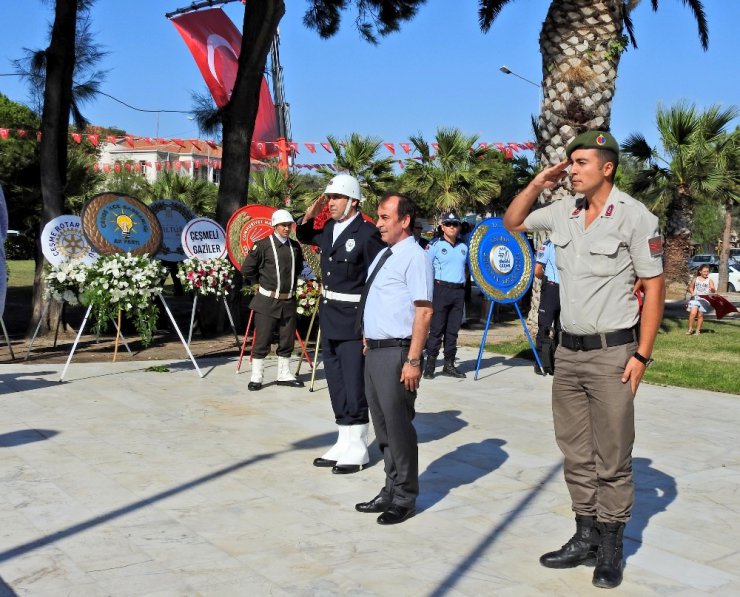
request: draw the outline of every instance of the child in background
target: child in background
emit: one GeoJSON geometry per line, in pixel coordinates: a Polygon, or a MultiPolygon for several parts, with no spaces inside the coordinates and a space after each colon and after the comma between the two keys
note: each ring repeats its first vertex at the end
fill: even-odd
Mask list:
{"type": "Polygon", "coordinates": [[[690,282],[689,287],[689,292],[692,297],[689,302],[687,308],[690,312],[689,319],[689,328],[686,334],[691,335],[695,333],[700,334],[701,329],[706,311],[706,301],[700,300],[700,295],[707,294],[712,294],[716,292],[713,281],[708,277],[710,268],[707,264],[699,268],[697,277],[690,282]],[[694,332],[693,327],[696,319],[696,331],[694,332]]]}

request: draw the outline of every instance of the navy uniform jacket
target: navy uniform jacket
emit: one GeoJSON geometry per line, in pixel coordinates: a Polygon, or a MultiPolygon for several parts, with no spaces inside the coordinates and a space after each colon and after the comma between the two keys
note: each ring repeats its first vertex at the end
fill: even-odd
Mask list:
{"type": "MultiPolygon", "coordinates": [[[[334,220],[328,220],[322,230],[313,230],[313,219],[296,226],[296,236],[301,242],[316,245],[321,249],[321,280],[323,289],[332,292],[356,295],[361,295],[366,281],[369,266],[375,257],[385,246],[376,227],[363,219],[360,213],[340,235],[332,247],[334,220]]],[[[361,339],[355,330],[359,302],[351,302],[328,299],[322,296],[319,311],[322,336],[327,339],[336,340],[361,339]]]]}
{"type": "MultiPolygon", "coordinates": [[[[296,305],[295,294],[297,278],[303,267],[303,258],[300,246],[295,240],[290,239],[284,244],[275,238],[274,241],[278,257],[278,268],[280,272],[280,294],[290,293],[290,298],[284,299],[272,298],[256,292],[250,303],[250,308],[256,312],[276,318],[296,316],[296,305]],[[291,281],[291,250],[295,258],[295,270],[291,281]]],[[[264,290],[273,291],[277,290],[277,271],[275,261],[275,255],[272,249],[271,235],[256,242],[244,261],[241,269],[242,273],[250,284],[258,283],[264,290]]]]}

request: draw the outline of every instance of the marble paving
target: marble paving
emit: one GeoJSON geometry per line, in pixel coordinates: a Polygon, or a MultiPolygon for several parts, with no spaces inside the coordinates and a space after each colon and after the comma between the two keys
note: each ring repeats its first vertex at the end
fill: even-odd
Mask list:
{"type": "MultiPolygon", "coordinates": [[[[551,379],[534,376],[529,362],[486,354],[477,382],[471,378],[477,351],[467,347],[458,354],[469,378],[424,380],[417,403],[421,491],[418,516],[394,528],[377,525],[374,516],[357,513],[353,504],[375,497],[383,479],[382,461],[374,444],[370,468],[356,475],[339,476],[310,465],[334,440],[334,427],[325,382],[320,370],[314,392],[268,385],[260,392],[247,392],[249,365],[236,375],[234,360],[200,362],[206,376],[200,380],[187,361],[168,363],[168,372],[146,371],[151,362],[72,364],[63,383],[58,383],[61,365],[0,365],[0,596],[201,596],[369,596],[594,595],[590,568],[552,571],[538,565],[539,554],[557,548],[570,537],[574,525],[552,428],[549,398],[551,379]]],[[[637,397],[636,505],[626,532],[627,561],[624,584],[613,593],[632,595],[740,595],[740,396],[644,385],[637,397]]],[[[266,367],[266,382],[275,378],[276,360],[266,367]]]]}

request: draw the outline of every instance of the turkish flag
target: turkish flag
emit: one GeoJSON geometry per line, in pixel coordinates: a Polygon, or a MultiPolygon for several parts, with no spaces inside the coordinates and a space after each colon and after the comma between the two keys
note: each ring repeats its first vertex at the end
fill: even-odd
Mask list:
{"type": "MultiPolygon", "coordinates": [[[[220,7],[192,12],[172,18],[173,23],[189,48],[217,106],[221,108],[228,103],[232,93],[238,69],[238,62],[243,36],[220,7]]],[[[259,97],[259,106],[253,133],[253,141],[262,143],[261,151],[256,150],[256,145],[251,146],[251,158],[262,159],[278,155],[278,151],[266,143],[270,141],[276,141],[278,135],[277,116],[266,80],[263,76],[259,97]]]]}
{"type": "Polygon", "coordinates": [[[707,294],[699,296],[706,301],[714,308],[716,319],[719,320],[730,313],[737,312],[739,311],[733,304],[723,297],[717,294],[707,294]]]}

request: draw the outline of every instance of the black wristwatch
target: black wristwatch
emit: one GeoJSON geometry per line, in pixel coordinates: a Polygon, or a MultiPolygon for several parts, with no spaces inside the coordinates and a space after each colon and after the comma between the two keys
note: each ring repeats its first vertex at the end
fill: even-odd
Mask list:
{"type": "Polygon", "coordinates": [[[413,367],[420,367],[421,363],[421,359],[417,358],[418,359],[407,358],[405,362],[413,367]]]}
{"type": "Polygon", "coordinates": [[[645,357],[638,352],[636,351],[633,355],[634,358],[643,364],[646,368],[650,366],[654,361],[655,360],[649,357],[645,357]]]}

